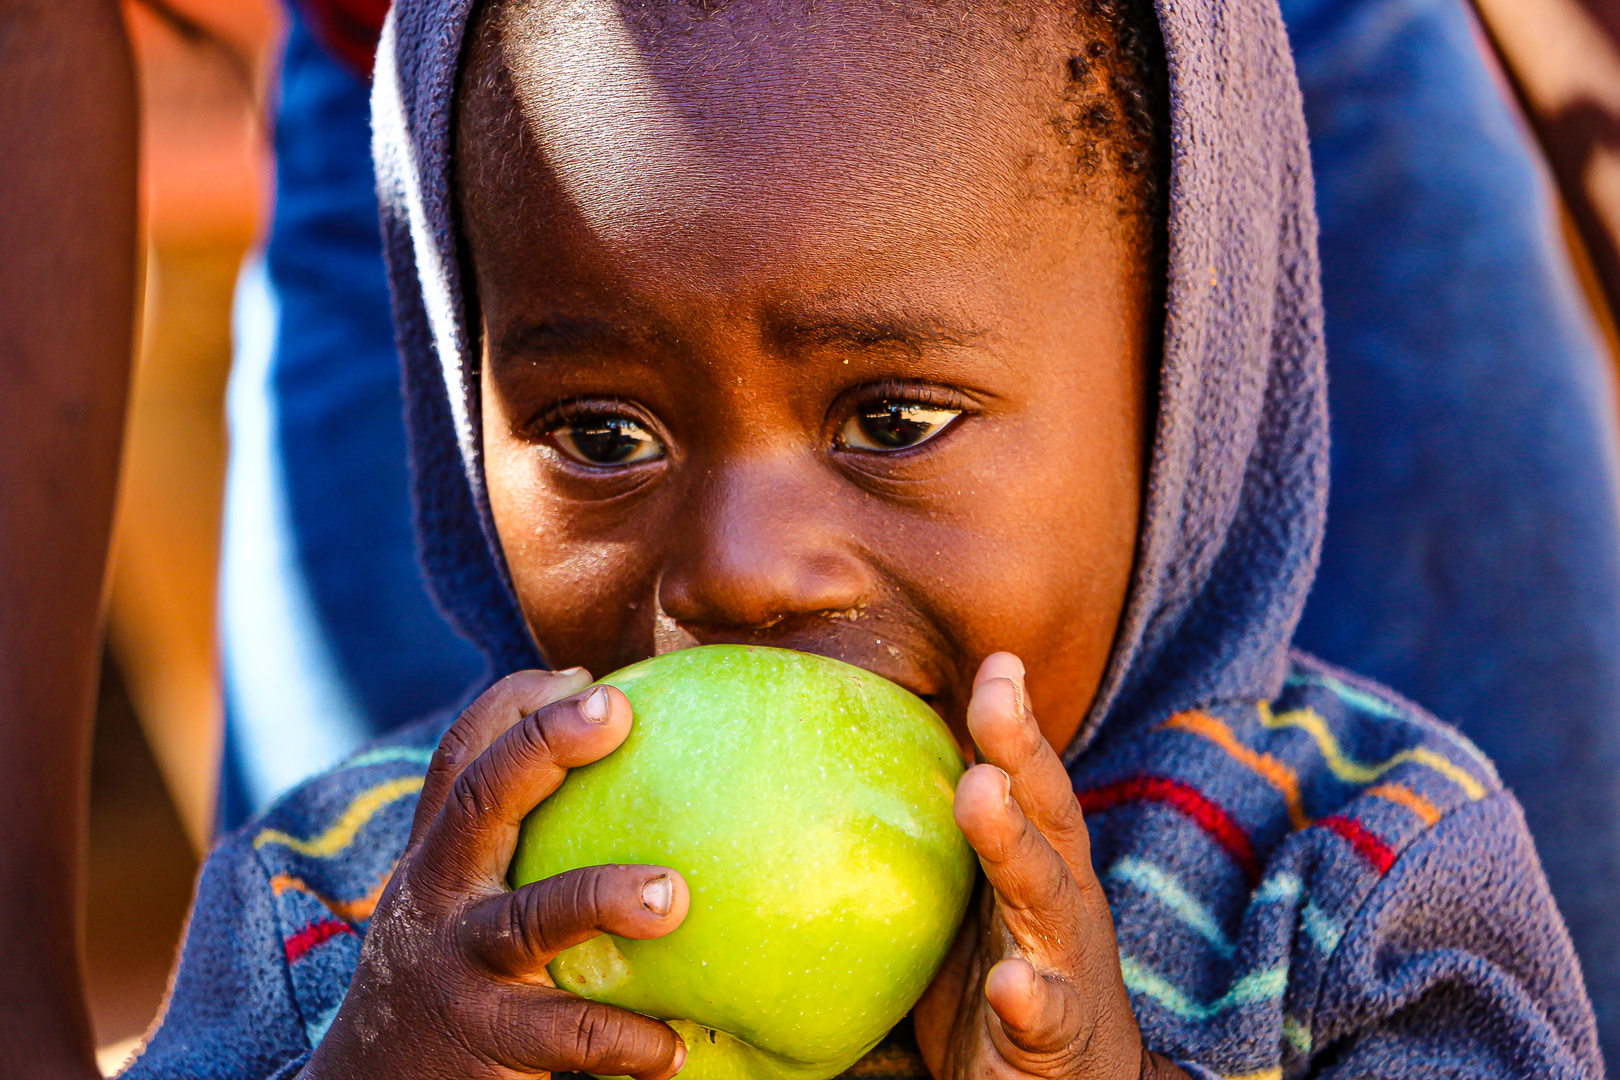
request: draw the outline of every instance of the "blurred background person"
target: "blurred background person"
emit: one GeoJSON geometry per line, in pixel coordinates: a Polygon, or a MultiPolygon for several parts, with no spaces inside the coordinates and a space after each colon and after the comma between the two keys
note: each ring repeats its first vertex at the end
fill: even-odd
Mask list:
{"type": "Polygon", "coordinates": [[[85,837],[92,709],[99,669],[101,608],[133,337],[138,261],[136,227],[137,120],[134,72],[119,9],[112,0],[0,0],[0,218],[6,253],[0,260],[0,823],[0,1076],[78,1078],[96,1076],[91,1027],[80,987],[85,837]]]}

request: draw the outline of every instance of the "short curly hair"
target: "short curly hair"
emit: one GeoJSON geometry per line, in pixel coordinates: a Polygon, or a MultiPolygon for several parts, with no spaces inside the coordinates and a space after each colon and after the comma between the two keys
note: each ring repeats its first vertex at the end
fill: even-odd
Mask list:
{"type": "MultiPolygon", "coordinates": [[[[1048,123],[1054,154],[1038,153],[1032,189],[1075,200],[1090,199],[1100,190],[1093,180],[1105,181],[1119,200],[1121,216],[1135,217],[1159,257],[1163,254],[1168,183],[1168,90],[1165,54],[1154,0],[875,0],[881,4],[900,8],[944,39],[959,36],[967,26],[991,26],[1023,60],[1033,81],[1059,90],[1048,123]],[[1048,32],[1034,33],[1036,24],[1044,24],[1048,32]]],[[[623,13],[654,39],[677,40],[710,20],[745,7],[751,0],[616,0],[623,13]]],[[[480,37],[476,29],[508,5],[523,6],[537,0],[477,0],[469,41],[480,37]]],[[[817,8],[819,0],[801,0],[807,12],[817,8]]]]}
{"type": "Polygon", "coordinates": [[[1101,33],[1068,59],[1069,77],[1084,108],[1075,135],[1083,169],[1096,169],[1100,140],[1113,147],[1119,170],[1131,180],[1138,208],[1155,220],[1165,216],[1168,187],[1169,152],[1168,77],[1163,41],[1153,0],[1078,0],[1085,21],[1101,33]]]}

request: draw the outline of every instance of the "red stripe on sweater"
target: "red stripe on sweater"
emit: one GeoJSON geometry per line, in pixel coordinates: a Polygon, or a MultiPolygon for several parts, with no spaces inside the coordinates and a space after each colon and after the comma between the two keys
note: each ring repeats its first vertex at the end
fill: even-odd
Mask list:
{"type": "Polygon", "coordinates": [[[1233,858],[1252,886],[1259,882],[1261,869],[1250,838],[1226,810],[1189,784],[1166,777],[1150,775],[1140,775],[1076,793],[1084,813],[1100,812],[1132,802],[1152,802],[1164,804],[1189,818],[1233,858]]]}
{"type": "Polygon", "coordinates": [[[1316,823],[1332,831],[1352,846],[1354,850],[1381,874],[1387,873],[1395,861],[1395,853],[1383,840],[1368,830],[1359,822],[1349,818],[1335,815],[1322,818],[1316,823]]]}
{"type": "Polygon", "coordinates": [[[346,933],[351,934],[356,933],[348,923],[335,919],[326,919],[307,925],[285,940],[285,950],[288,963],[295,962],[317,946],[335,937],[346,933]]]}

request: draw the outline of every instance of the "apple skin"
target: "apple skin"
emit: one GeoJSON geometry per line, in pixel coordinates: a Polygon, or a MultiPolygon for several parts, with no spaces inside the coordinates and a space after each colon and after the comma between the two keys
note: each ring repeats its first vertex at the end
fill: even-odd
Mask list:
{"type": "Polygon", "coordinates": [[[682,1080],[826,1080],[860,1059],[905,1015],[935,975],[958,929],[975,882],[977,862],[953,820],[952,795],[964,768],[957,744],[937,715],[915,695],[865,670],[821,656],[773,648],[717,645],[687,649],[633,665],[601,680],[624,691],[635,711],[626,743],[605,759],[571,772],[560,789],[525,819],[509,874],[514,887],[586,865],[651,863],[670,866],[685,875],[692,899],[684,924],[663,938],[638,942],[604,935],[559,955],[548,968],[557,985],[587,997],[673,1022],[690,1049],[682,1080]]]}

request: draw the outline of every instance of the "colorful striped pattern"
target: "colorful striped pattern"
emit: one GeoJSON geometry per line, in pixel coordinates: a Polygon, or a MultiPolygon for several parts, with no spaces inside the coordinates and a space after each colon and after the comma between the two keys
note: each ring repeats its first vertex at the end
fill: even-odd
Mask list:
{"type": "MultiPolygon", "coordinates": [[[[1482,799],[1487,792],[1478,779],[1442,755],[1423,746],[1402,750],[1381,763],[1362,763],[1345,754],[1323,718],[1309,708],[1274,715],[1265,701],[1257,706],[1262,723],[1271,730],[1292,727],[1306,732],[1316,744],[1325,763],[1338,779],[1353,784],[1371,784],[1400,764],[1410,762],[1427,767],[1459,787],[1470,800],[1482,799]]],[[[1292,827],[1298,831],[1313,824],[1303,805],[1297,772],[1282,760],[1244,745],[1226,723],[1202,711],[1195,710],[1174,715],[1159,726],[1163,729],[1185,731],[1210,741],[1267,782],[1283,798],[1292,827]]],[[[1386,873],[1396,857],[1388,844],[1360,823],[1339,815],[1316,822],[1347,841],[1379,874],[1386,873]]],[[[1442,815],[1432,802],[1402,784],[1386,781],[1367,788],[1366,794],[1399,805],[1419,818],[1426,828],[1435,825],[1442,815]]],[[[1358,693],[1334,681],[1337,689],[1352,695],[1358,693]]]]}
{"type": "Polygon", "coordinates": [[[338,936],[346,934],[354,935],[356,931],[347,922],[337,919],[324,919],[305,926],[284,941],[284,945],[286,957],[289,964],[295,963],[317,946],[338,936]]]}
{"type": "Polygon", "coordinates": [[[1307,827],[1309,820],[1303,808],[1297,775],[1292,768],[1268,754],[1259,753],[1240,743],[1226,723],[1201,711],[1190,711],[1174,715],[1160,727],[1186,731],[1203,737],[1219,746],[1235,759],[1255,772],[1283,796],[1293,827],[1297,830],[1307,827]]]}
{"type": "Polygon", "coordinates": [[[1141,774],[1123,780],[1076,792],[1082,811],[1087,814],[1102,812],[1131,803],[1145,802],[1162,804],[1186,816],[1230,855],[1253,887],[1259,881],[1260,866],[1249,836],[1236,822],[1229,812],[1189,784],[1164,776],[1141,774]]]}
{"type": "Polygon", "coordinates": [[[342,770],[356,769],[380,764],[401,763],[416,765],[425,771],[431,762],[433,751],[422,747],[400,746],[387,746],[364,751],[343,762],[337,769],[342,770]]]}
{"type": "MultiPolygon", "coordinates": [[[[1101,876],[1105,884],[1126,884],[1152,897],[1180,922],[1206,941],[1222,959],[1230,959],[1235,953],[1235,944],[1220,926],[1219,921],[1180,881],[1172,872],[1137,856],[1124,856],[1101,876]]],[[[1301,924],[1311,942],[1325,956],[1332,954],[1342,938],[1343,930],[1336,921],[1325,913],[1310,899],[1300,911],[1301,924]]],[[[1251,906],[1279,902],[1292,903],[1300,898],[1304,887],[1297,876],[1284,873],[1267,879],[1252,893],[1251,906]]]]}
{"type": "Polygon", "coordinates": [[[284,873],[271,876],[270,883],[273,895],[279,897],[289,890],[303,893],[314,898],[339,918],[351,923],[361,923],[370,919],[391,877],[391,872],[381,879],[372,890],[364,896],[348,901],[334,900],[323,895],[296,876],[284,873]]]}
{"type": "Polygon", "coordinates": [[[1122,951],[1120,957],[1126,987],[1132,993],[1149,999],[1157,1006],[1185,1020],[1206,1021],[1224,1012],[1246,1005],[1281,998],[1287,987],[1288,965],[1284,963],[1242,976],[1220,998],[1208,1003],[1197,1002],[1167,980],[1139,961],[1122,951]]]}
{"type": "Polygon", "coordinates": [[[1318,824],[1342,838],[1381,875],[1387,872],[1395,861],[1395,853],[1383,840],[1368,830],[1359,822],[1353,819],[1337,815],[1321,818],[1318,824]]]}
{"type": "Polygon", "coordinates": [[[1431,802],[1409,789],[1397,784],[1386,782],[1367,789],[1365,794],[1392,802],[1410,811],[1421,819],[1426,828],[1438,823],[1441,816],[1440,812],[1431,802]]]}
{"type": "Polygon", "coordinates": [[[1363,763],[1345,755],[1324,719],[1312,709],[1306,708],[1273,715],[1268,703],[1262,702],[1258,705],[1261,722],[1270,729],[1293,727],[1306,732],[1316,743],[1325,762],[1338,778],[1348,783],[1359,785],[1371,784],[1397,765],[1407,762],[1423,765],[1442,775],[1462,789],[1470,800],[1477,801],[1486,795],[1485,787],[1477,779],[1442,755],[1423,746],[1404,750],[1379,763],[1363,763]]]}
{"type": "Polygon", "coordinates": [[[279,830],[266,828],[256,835],[252,845],[257,849],[270,845],[280,845],[307,857],[330,858],[345,849],[365,825],[382,809],[391,803],[420,791],[424,782],[423,776],[406,776],[385,781],[358,794],[333,824],[317,836],[309,838],[299,838],[279,830]]]}
{"type": "Polygon", "coordinates": [[[1184,924],[1204,939],[1218,955],[1230,960],[1234,952],[1234,945],[1207,908],[1185,889],[1174,874],[1144,859],[1133,856],[1125,856],[1118,860],[1103,876],[1104,883],[1126,883],[1155,898],[1184,924]]]}

